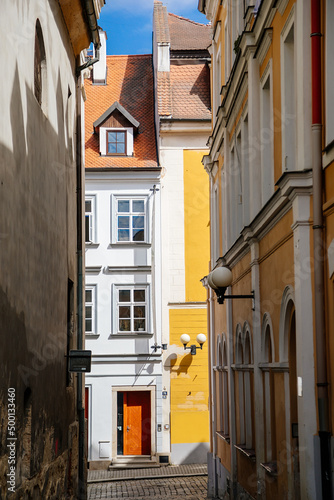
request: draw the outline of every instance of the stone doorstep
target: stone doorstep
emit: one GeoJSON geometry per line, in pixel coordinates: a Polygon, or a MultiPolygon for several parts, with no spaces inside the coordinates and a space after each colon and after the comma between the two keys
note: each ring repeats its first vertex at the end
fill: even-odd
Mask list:
{"type": "Polygon", "coordinates": [[[112,470],[117,469],[119,470],[136,469],[153,468],[160,467],[160,463],[157,462],[157,456],[146,456],[140,455],[142,456],[119,456],[113,459],[112,460],[110,465],[108,466],[108,470],[112,470]]]}

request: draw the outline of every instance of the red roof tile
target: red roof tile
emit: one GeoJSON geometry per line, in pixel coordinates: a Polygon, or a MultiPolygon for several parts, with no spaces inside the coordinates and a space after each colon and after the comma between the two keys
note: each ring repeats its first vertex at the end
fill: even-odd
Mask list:
{"type": "Polygon", "coordinates": [[[170,77],[170,72],[157,72],[157,92],[158,108],[158,112],[160,116],[172,116],[171,88],[170,77]]]}
{"type": "Polygon", "coordinates": [[[135,167],[148,168],[157,167],[156,145],[154,121],[153,72],[151,55],[130,55],[126,56],[107,56],[107,85],[93,85],[91,80],[85,80],[85,89],[87,97],[85,105],[85,164],[86,168],[119,167],[124,168],[135,167]],[[116,100],[140,123],[139,133],[134,135],[134,157],[109,156],[101,157],[99,153],[99,136],[93,133],[93,124],[116,100]]]}
{"type": "Polygon", "coordinates": [[[211,43],[211,25],[204,25],[176,15],[168,13],[168,21],[171,50],[189,50],[194,51],[207,49],[211,43]]]}
{"type": "Polygon", "coordinates": [[[202,62],[198,64],[185,64],[179,65],[175,64],[171,64],[170,70],[172,113],[172,118],[195,119],[211,119],[210,102],[210,74],[208,66],[202,62]]]}

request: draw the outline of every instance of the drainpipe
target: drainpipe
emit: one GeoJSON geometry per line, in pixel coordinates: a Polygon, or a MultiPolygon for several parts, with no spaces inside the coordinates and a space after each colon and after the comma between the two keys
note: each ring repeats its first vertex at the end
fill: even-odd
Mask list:
{"type": "MultiPolygon", "coordinates": [[[[82,137],[81,114],[81,71],[99,61],[99,50],[101,45],[93,0],[84,0],[84,8],[86,13],[92,40],[95,50],[96,57],[82,65],[76,67],[77,84],[76,101],[76,166],[77,208],[77,271],[78,275],[77,294],[77,349],[80,350],[84,348],[83,331],[83,227],[83,193],[82,186],[83,182],[82,169],[82,137]]],[[[79,431],[78,442],[78,500],[85,500],[87,496],[87,491],[85,469],[85,422],[83,392],[83,374],[77,372],[77,404],[79,431]]]]}
{"type": "MultiPolygon", "coordinates": [[[[77,121],[76,125],[77,133],[76,153],[77,163],[76,167],[77,171],[77,178],[76,182],[77,186],[77,270],[78,274],[77,293],[77,350],[83,349],[83,249],[82,206],[82,155],[81,110],[81,97],[80,76],[77,80],[77,121]]],[[[79,449],[78,464],[78,479],[79,483],[78,500],[85,500],[86,496],[86,483],[84,463],[85,461],[85,451],[84,447],[85,439],[85,427],[83,397],[83,375],[77,372],[77,403],[79,426],[79,434],[78,445],[79,449]]]]}
{"type": "Polygon", "coordinates": [[[313,186],[313,230],[314,252],[314,273],[315,317],[317,380],[318,414],[319,437],[320,441],[322,493],[323,499],[331,498],[331,474],[330,441],[328,391],[326,345],[326,337],[324,307],[325,300],[324,295],[324,263],[322,198],[323,194],[322,179],[322,119],[321,112],[322,108],[321,89],[321,2],[317,0],[311,0],[311,50],[312,72],[312,148],[313,186]]]}

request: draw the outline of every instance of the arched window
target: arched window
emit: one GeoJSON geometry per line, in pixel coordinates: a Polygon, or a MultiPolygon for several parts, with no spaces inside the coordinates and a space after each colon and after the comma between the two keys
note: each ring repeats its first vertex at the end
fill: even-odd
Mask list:
{"type": "Polygon", "coordinates": [[[250,328],[246,321],[242,330],[240,325],[237,326],[236,339],[236,354],[235,359],[236,381],[236,401],[238,401],[237,409],[238,427],[238,443],[237,448],[242,450],[247,456],[254,456],[253,429],[253,406],[252,402],[253,386],[253,364],[250,328]]]}
{"type": "Polygon", "coordinates": [[[243,363],[244,365],[243,347],[242,330],[240,325],[238,324],[236,334],[236,347],[235,356],[236,382],[236,400],[238,403],[236,408],[237,412],[238,430],[237,440],[238,444],[244,446],[245,444],[245,407],[244,382],[243,363]]]}
{"type": "Polygon", "coordinates": [[[265,312],[262,325],[262,362],[261,367],[263,372],[264,400],[264,417],[266,462],[271,463],[276,461],[276,424],[275,411],[274,374],[272,368],[275,359],[274,352],[273,333],[271,320],[269,314],[265,312]]]}
{"type": "Polygon", "coordinates": [[[225,335],[223,333],[222,352],[222,364],[223,400],[223,430],[225,437],[229,438],[229,401],[228,378],[228,371],[227,352],[227,348],[225,335]]]}
{"type": "Polygon", "coordinates": [[[217,347],[216,360],[217,364],[216,369],[216,385],[218,393],[216,413],[217,433],[228,441],[229,441],[229,408],[228,385],[228,368],[227,364],[226,341],[225,335],[222,333],[222,337],[217,339],[217,347]]]}
{"type": "Polygon", "coordinates": [[[37,18],[35,32],[34,62],[34,95],[41,106],[44,99],[45,88],[46,68],[46,60],[45,49],[42,31],[40,22],[37,18]]]}
{"type": "Polygon", "coordinates": [[[250,332],[246,323],[244,329],[244,383],[245,405],[245,445],[247,450],[254,449],[253,434],[253,406],[252,402],[253,386],[253,365],[251,343],[250,332]]]}

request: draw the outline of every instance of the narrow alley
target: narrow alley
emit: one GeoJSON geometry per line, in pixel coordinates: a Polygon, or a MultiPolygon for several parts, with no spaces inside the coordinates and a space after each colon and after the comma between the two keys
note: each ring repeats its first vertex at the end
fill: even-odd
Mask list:
{"type": "Polygon", "coordinates": [[[88,500],[103,499],[127,499],[144,500],[148,499],[161,500],[176,500],[180,499],[185,500],[203,500],[207,498],[207,466],[196,464],[192,465],[169,466],[157,468],[104,471],[88,471],[88,500]]]}

